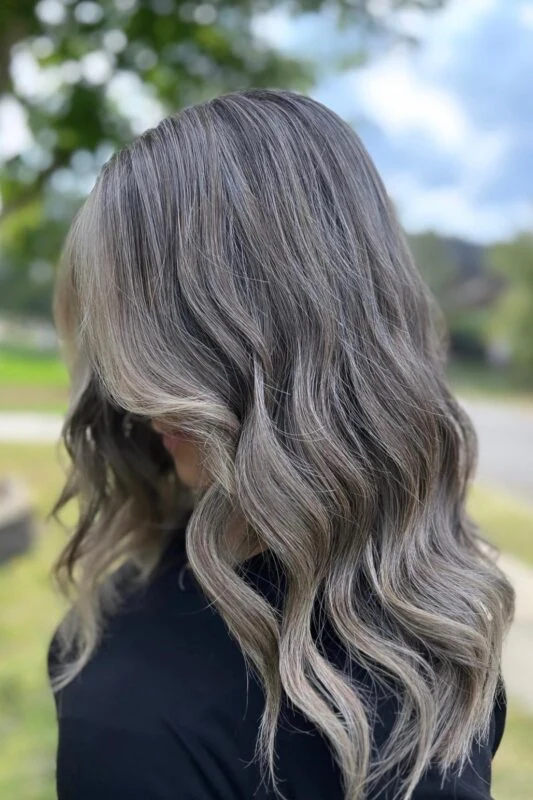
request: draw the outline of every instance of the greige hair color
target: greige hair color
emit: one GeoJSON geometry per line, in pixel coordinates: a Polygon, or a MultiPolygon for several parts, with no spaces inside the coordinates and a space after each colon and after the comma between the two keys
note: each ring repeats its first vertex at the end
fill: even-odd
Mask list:
{"type": "Polygon", "coordinates": [[[283,695],[316,724],[329,742],[343,774],[346,800],[362,799],[377,777],[402,774],[400,797],[408,799],[430,760],[446,770],[464,765],[473,742],[487,735],[500,666],[502,641],[513,614],[513,591],[465,513],[465,496],[473,470],[476,445],[470,421],[449,391],[443,368],[445,342],[431,299],[414,265],[388,195],[362,143],[349,125],[317,101],[289,91],[251,90],[224,95],[167,118],[111,158],[70,229],[57,287],[54,311],[72,373],[72,396],[63,436],[72,464],[56,513],[74,496],[81,504],[78,524],[54,571],[72,606],[61,630],[67,661],[56,687],[64,686],[81,670],[97,646],[106,617],[119,603],[118,567],[126,558],[138,563],[145,582],[179,520],[186,520],[186,548],[194,577],[218,609],[265,688],[266,703],[256,751],[266,775],[275,782],[275,734],[283,695]],[[328,661],[311,632],[316,603],[347,654],[369,669],[376,683],[397,697],[399,712],[390,738],[376,757],[372,750],[373,701],[348,675],[328,661]],[[225,531],[239,518],[251,540],[269,549],[286,577],[287,590],[281,613],[255,592],[239,571],[239,558],[225,531]],[[148,421],[154,417],[191,434],[199,442],[212,482],[195,492],[182,485],[148,421]]]}

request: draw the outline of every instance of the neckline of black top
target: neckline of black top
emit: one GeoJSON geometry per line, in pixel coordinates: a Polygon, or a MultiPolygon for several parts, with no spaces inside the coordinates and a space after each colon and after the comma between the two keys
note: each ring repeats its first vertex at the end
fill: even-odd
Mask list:
{"type": "MultiPolygon", "coordinates": [[[[283,571],[273,551],[269,547],[240,562],[236,571],[254,590],[259,591],[277,610],[281,609],[286,588],[286,579],[283,571]]],[[[203,592],[191,569],[187,569],[188,563],[186,548],[186,527],[182,526],[175,531],[163,551],[150,583],[156,583],[164,575],[179,573],[179,585],[182,591],[203,592]]]]}
{"type": "MultiPolygon", "coordinates": [[[[186,527],[182,526],[175,531],[163,551],[160,564],[165,564],[170,562],[187,560],[186,543],[186,527]]],[[[250,570],[255,570],[258,566],[262,566],[266,562],[270,562],[274,556],[270,548],[266,548],[261,551],[240,562],[239,569],[246,573],[250,570]]]]}

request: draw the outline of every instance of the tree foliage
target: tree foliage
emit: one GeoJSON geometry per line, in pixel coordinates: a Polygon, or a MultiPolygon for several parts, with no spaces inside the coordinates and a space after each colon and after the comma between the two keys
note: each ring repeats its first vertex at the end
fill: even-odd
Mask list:
{"type": "Polygon", "coordinates": [[[505,278],[507,285],[496,310],[493,327],[495,335],[509,344],[512,359],[518,378],[529,385],[533,385],[533,233],[524,233],[511,242],[503,243],[493,247],[490,253],[490,261],[494,270],[505,278]]]}
{"type": "MultiPolygon", "coordinates": [[[[22,106],[34,143],[3,163],[0,177],[2,250],[0,264],[0,307],[48,314],[53,269],[66,227],[102,165],[111,152],[140,132],[148,117],[154,121],[183,106],[230,90],[251,86],[279,86],[309,90],[315,71],[311,58],[296,60],[283,55],[260,38],[254,25],[257,15],[279,7],[275,0],[212,0],[202,3],[176,0],[39,0],[5,0],[0,6],[0,99],[13,98],[22,106]]],[[[373,0],[329,0],[328,6],[338,12],[339,23],[391,34],[392,11],[408,6],[426,10],[439,7],[444,0],[390,0],[378,3],[373,0]]],[[[284,7],[294,14],[319,11],[325,4],[324,0],[292,0],[284,7]]],[[[361,48],[354,38],[354,50],[361,48]]]]}

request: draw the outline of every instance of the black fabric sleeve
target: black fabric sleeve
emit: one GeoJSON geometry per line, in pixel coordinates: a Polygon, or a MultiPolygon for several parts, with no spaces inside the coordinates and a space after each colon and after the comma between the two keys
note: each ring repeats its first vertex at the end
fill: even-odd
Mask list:
{"type": "Polygon", "coordinates": [[[489,735],[486,741],[474,744],[470,756],[469,762],[461,773],[451,772],[443,783],[441,773],[436,769],[430,768],[413,795],[413,800],[491,800],[492,762],[494,755],[498,749],[504,733],[506,714],[506,695],[503,680],[500,678],[495,696],[489,735]]]}
{"type": "MultiPolygon", "coordinates": [[[[165,732],[150,734],[74,718],[66,718],[62,720],[58,749],[58,771],[57,792],[58,800],[176,800],[248,800],[252,797],[262,800],[273,797],[269,792],[257,791],[257,775],[227,751],[231,741],[228,735],[217,737],[206,731],[199,736],[190,731],[183,731],[170,722],[165,732]]],[[[443,783],[439,769],[429,769],[415,790],[412,800],[491,800],[491,762],[502,738],[505,719],[505,691],[502,683],[496,697],[489,739],[486,743],[474,745],[469,763],[461,773],[448,775],[443,783]]],[[[320,797],[324,795],[319,786],[314,786],[301,796],[320,797]]],[[[302,783],[303,777],[299,772],[297,782],[302,783]]],[[[299,770],[305,762],[300,759],[299,770]]]]}
{"type": "Polygon", "coordinates": [[[57,800],[151,800],[246,800],[238,786],[228,789],[203,755],[192,742],[188,743],[174,731],[170,734],[152,735],[70,718],[63,720],[57,755],[57,800]]]}

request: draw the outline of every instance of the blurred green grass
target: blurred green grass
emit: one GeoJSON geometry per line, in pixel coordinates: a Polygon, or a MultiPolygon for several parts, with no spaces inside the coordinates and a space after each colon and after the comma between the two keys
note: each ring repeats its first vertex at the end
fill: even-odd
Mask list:
{"type": "Polygon", "coordinates": [[[500,550],[509,552],[533,566],[533,506],[512,496],[507,492],[499,488],[485,485],[474,485],[470,492],[470,508],[472,514],[485,536],[497,546],[500,550]]]}
{"type": "Polygon", "coordinates": [[[531,756],[533,745],[533,716],[525,713],[516,702],[509,702],[505,733],[493,763],[493,776],[492,795],[495,800],[531,800],[531,788],[533,784],[533,760],[531,756]]]}
{"type": "MultiPolygon", "coordinates": [[[[50,800],[54,799],[53,761],[56,739],[53,700],[46,683],[46,651],[48,642],[61,615],[61,604],[51,589],[48,575],[52,562],[65,537],[57,524],[43,525],[32,552],[0,567],[0,737],[0,797],[22,800],[50,800]]],[[[62,475],[53,446],[4,445],[0,446],[0,476],[8,474],[22,478],[32,495],[39,517],[43,519],[61,485],[62,475]]]]}
{"type": "Polygon", "coordinates": [[[522,405],[529,407],[533,406],[533,390],[531,385],[527,386],[519,383],[508,370],[501,368],[492,368],[487,365],[464,361],[462,362],[454,361],[448,364],[447,375],[455,393],[466,399],[477,400],[492,400],[522,405]]]}
{"type": "MultiPolygon", "coordinates": [[[[1,345],[0,350],[0,411],[16,410],[60,413],[65,411],[67,404],[68,374],[66,368],[58,356],[53,353],[42,352],[35,348],[1,345]]],[[[455,392],[467,399],[490,399],[533,406],[533,390],[516,385],[506,371],[472,363],[451,362],[448,368],[448,375],[455,392]]]]}
{"type": "Polygon", "coordinates": [[[3,345],[0,349],[0,410],[34,411],[45,412],[62,412],[67,408],[68,374],[64,365],[54,353],[44,353],[32,348],[10,347],[3,345]]]}
{"type": "MultiPolygon", "coordinates": [[[[53,800],[56,732],[53,702],[46,680],[46,650],[53,631],[62,614],[62,604],[52,591],[48,578],[51,565],[66,536],[56,523],[42,524],[41,533],[32,552],[0,568],[0,742],[0,797],[21,800],[53,800]]],[[[506,732],[494,764],[493,796],[498,800],[529,800],[533,783],[533,717],[523,712],[516,703],[510,702],[506,732]]],[[[496,543],[523,557],[532,552],[531,544],[527,544],[528,531],[531,538],[533,511],[483,487],[475,487],[469,498],[469,507],[472,514],[496,543]]],[[[49,510],[62,482],[62,473],[54,447],[46,445],[26,445],[0,445],[0,476],[7,473],[22,478],[31,491],[41,519],[49,510]]]]}

